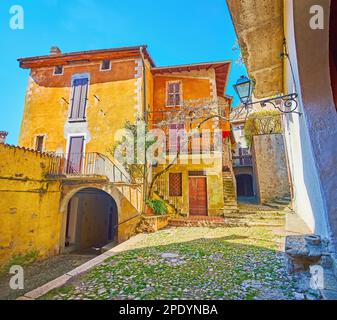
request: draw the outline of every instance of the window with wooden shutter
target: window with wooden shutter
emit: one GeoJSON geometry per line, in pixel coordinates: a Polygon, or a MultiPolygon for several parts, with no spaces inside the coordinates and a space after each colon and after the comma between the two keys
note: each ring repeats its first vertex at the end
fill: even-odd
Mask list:
{"type": "Polygon", "coordinates": [[[172,197],[178,197],[182,196],[182,174],[180,173],[170,173],[169,176],[169,195],[172,197]]]}
{"type": "Polygon", "coordinates": [[[70,120],[75,121],[81,121],[85,120],[86,107],[87,101],[88,88],[89,80],[88,78],[83,78],[79,79],[75,79],[73,82],[72,92],[71,107],[70,120]]]}
{"type": "Polygon", "coordinates": [[[180,106],[182,101],[182,98],[181,91],[182,93],[181,82],[179,81],[175,82],[169,82],[167,86],[167,106],[180,106]]]}

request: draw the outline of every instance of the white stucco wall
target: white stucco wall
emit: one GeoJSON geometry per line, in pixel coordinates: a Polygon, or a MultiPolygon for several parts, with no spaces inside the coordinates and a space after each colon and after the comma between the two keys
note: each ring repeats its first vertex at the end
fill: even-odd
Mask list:
{"type": "Polygon", "coordinates": [[[297,89],[300,105],[298,111],[302,113],[302,116],[294,114],[284,116],[285,138],[286,146],[293,185],[294,201],[294,208],[296,212],[307,224],[311,231],[324,237],[328,237],[329,233],[328,230],[327,215],[323,200],[323,196],[317,168],[315,163],[311,141],[309,135],[305,112],[303,106],[301,96],[301,86],[298,71],[293,19],[293,0],[284,0],[285,34],[291,61],[293,66],[294,72],[295,84],[289,65],[285,60],[285,87],[288,93],[292,93],[297,89]]]}

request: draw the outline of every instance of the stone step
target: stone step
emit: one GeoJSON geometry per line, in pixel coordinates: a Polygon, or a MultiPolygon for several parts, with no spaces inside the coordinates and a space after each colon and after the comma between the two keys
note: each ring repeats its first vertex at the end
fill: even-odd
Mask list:
{"type": "Polygon", "coordinates": [[[278,209],[280,210],[285,209],[286,206],[284,205],[278,204],[280,203],[271,202],[267,202],[262,204],[264,205],[274,209],[278,209]]]}
{"type": "Polygon", "coordinates": [[[290,201],[285,200],[281,199],[275,199],[273,202],[277,204],[284,205],[286,206],[290,204],[290,201]]]}
{"type": "Polygon", "coordinates": [[[220,217],[216,217],[212,218],[213,217],[208,217],[200,218],[195,217],[191,218],[187,218],[183,219],[184,218],[176,219],[170,219],[169,222],[169,226],[176,227],[206,227],[204,226],[213,227],[224,227],[225,225],[225,219],[224,219],[220,217]]]}

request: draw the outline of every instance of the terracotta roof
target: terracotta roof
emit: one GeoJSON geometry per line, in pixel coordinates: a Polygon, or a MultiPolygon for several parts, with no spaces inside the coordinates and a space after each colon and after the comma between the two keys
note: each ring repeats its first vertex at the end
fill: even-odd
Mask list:
{"type": "Polygon", "coordinates": [[[231,61],[222,61],[218,62],[210,62],[193,64],[183,65],[172,66],[160,67],[154,67],[152,70],[154,74],[160,74],[173,73],[184,72],[204,70],[208,70],[213,68],[215,70],[217,87],[217,92],[218,96],[225,96],[225,91],[227,86],[231,65],[231,61]]]}
{"type": "Polygon", "coordinates": [[[143,49],[144,56],[148,59],[153,67],[155,67],[155,63],[148,52],[146,45],[142,45],[138,46],[108,49],[85,51],[67,53],[53,54],[42,56],[38,56],[26,58],[21,58],[17,60],[20,62],[20,67],[25,69],[48,66],[54,66],[66,64],[70,62],[79,61],[92,61],[108,59],[115,59],[133,57],[137,57],[141,55],[141,49],[143,49]]]}
{"type": "Polygon", "coordinates": [[[231,61],[227,61],[211,62],[172,66],[160,67],[156,67],[154,62],[147,49],[147,45],[142,45],[138,46],[106,49],[65,53],[61,53],[57,47],[52,48],[52,54],[48,55],[23,58],[18,59],[21,68],[26,69],[52,66],[63,65],[73,62],[88,61],[97,61],[107,59],[118,59],[134,57],[140,57],[142,49],[144,55],[151,63],[153,74],[162,74],[189,71],[214,69],[216,74],[217,92],[218,96],[226,97],[225,91],[226,89],[231,66],[231,61]]]}

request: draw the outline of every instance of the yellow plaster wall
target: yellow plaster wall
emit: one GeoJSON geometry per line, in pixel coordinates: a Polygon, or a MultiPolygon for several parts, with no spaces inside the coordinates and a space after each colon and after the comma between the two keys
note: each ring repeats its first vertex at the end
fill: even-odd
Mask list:
{"type": "Polygon", "coordinates": [[[60,183],[55,181],[49,181],[45,179],[45,175],[50,159],[48,156],[29,151],[0,144],[0,267],[10,260],[14,255],[25,254],[37,251],[42,258],[52,255],[58,254],[59,250],[60,237],[60,233],[62,222],[62,217],[59,212],[60,196],[60,183]]]}
{"type": "Polygon", "coordinates": [[[152,111],[153,110],[154,100],[154,78],[150,67],[148,63],[146,63],[146,87],[147,103],[147,107],[151,107],[149,108],[150,110],[148,111],[152,111]]]}
{"type": "MultiPolygon", "coordinates": [[[[208,216],[218,216],[223,213],[224,203],[223,187],[222,176],[222,162],[221,158],[215,159],[213,164],[210,164],[202,162],[199,164],[193,164],[190,155],[188,164],[177,164],[172,167],[168,173],[182,173],[182,186],[183,196],[178,198],[180,205],[183,214],[189,215],[189,171],[206,171],[207,181],[208,207],[208,216]]],[[[168,177],[170,176],[167,174],[166,178],[167,189],[169,185],[168,177]]],[[[164,168],[159,166],[155,172],[159,171],[164,168]]]]}
{"type": "Polygon", "coordinates": [[[53,69],[44,70],[46,68],[32,70],[27,91],[24,113],[19,141],[19,145],[31,148],[35,147],[35,135],[46,135],[45,151],[67,152],[67,130],[70,107],[71,87],[71,79],[74,74],[86,73],[90,74],[90,82],[87,106],[87,118],[86,129],[88,133],[86,152],[99,152],[105,154],[112,148],[115,142],[115,134],[117,130],[122,128],[126,120],[134,121],[140,104],[138,92],[137,66],[136,60],[112,63],[112,71],[99,72],[100,64],[66,67],[64,75],[60,76],[52,76],[53,69]]]}

